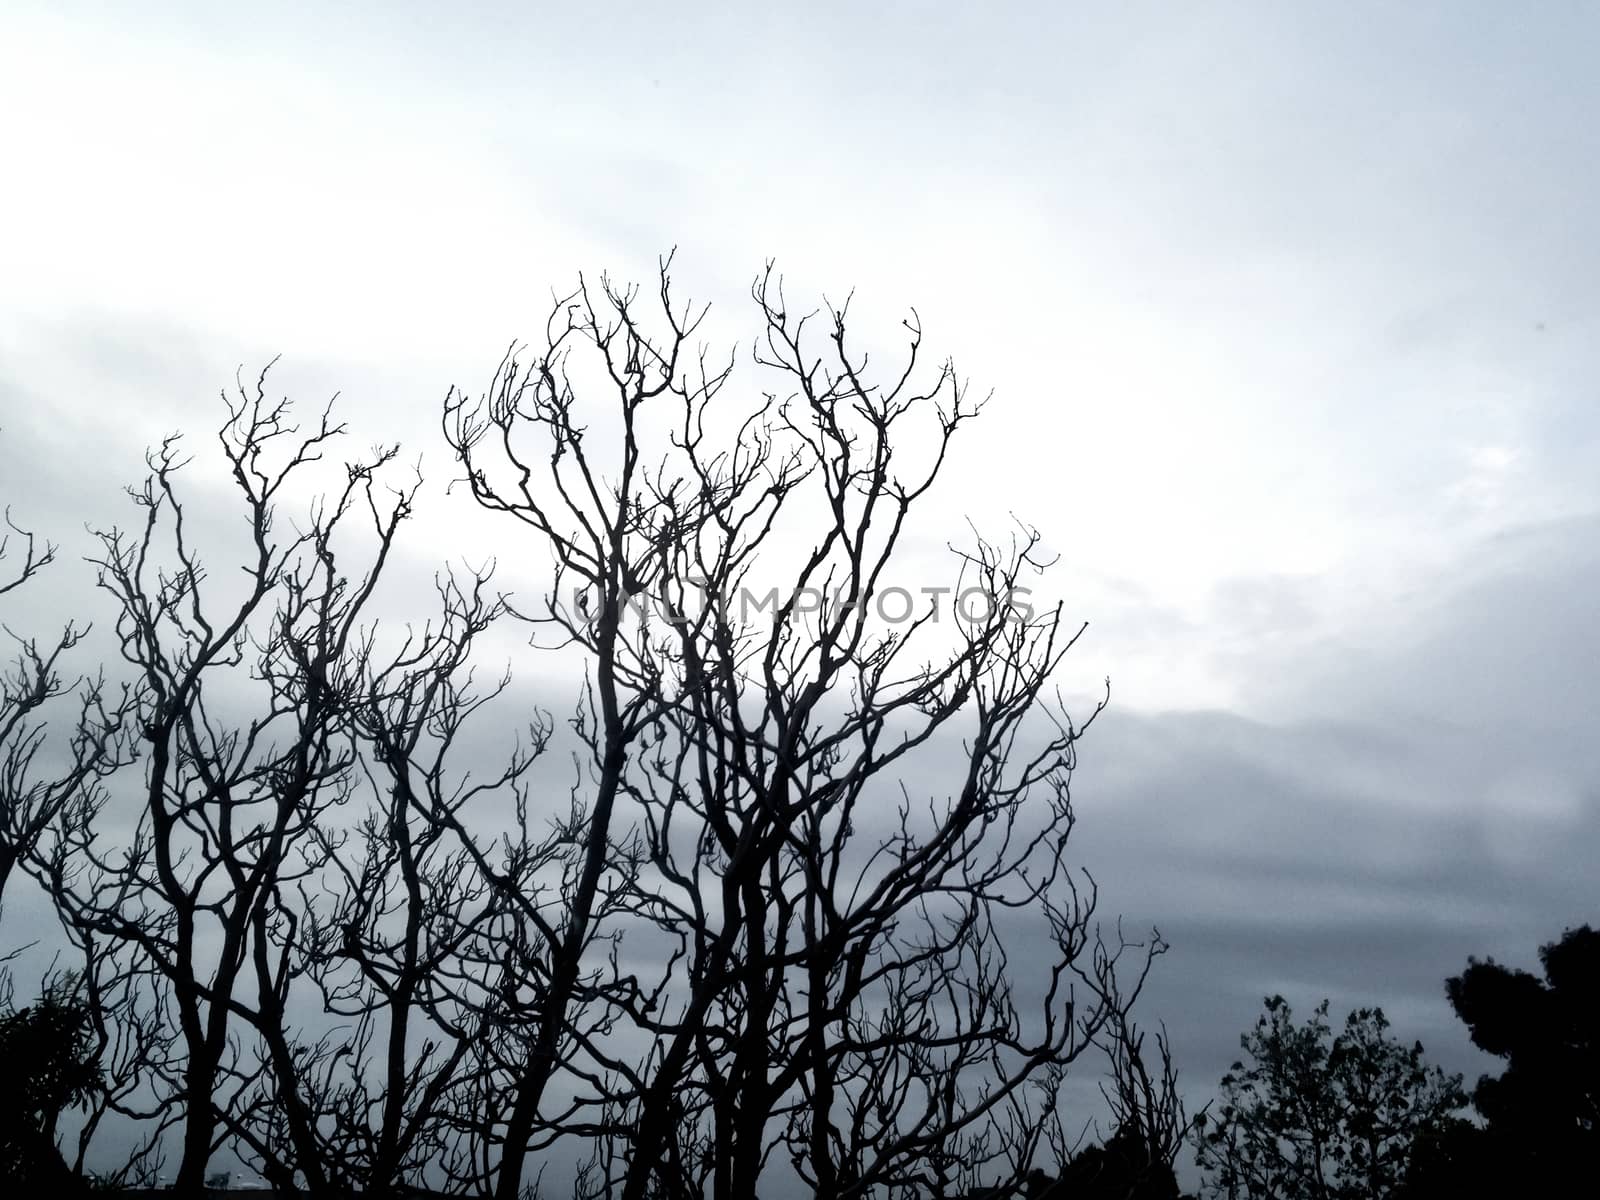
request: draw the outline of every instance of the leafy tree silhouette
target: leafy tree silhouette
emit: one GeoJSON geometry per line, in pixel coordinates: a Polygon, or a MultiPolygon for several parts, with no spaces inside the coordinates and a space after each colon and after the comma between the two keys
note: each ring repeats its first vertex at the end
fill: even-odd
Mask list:
{"type": "Polygon", "coordinates": [[[1572,1193],[1572,1180],[1592,1179],[1600,1149],[1600,934],[1585,924],[1539,950],[1544,978],[1489,961],[1470,959],[1464,973],[1446,981],[1447,996],[1478,1047],[1507,1061],[1501,1075],[1481,1077],[1472,1096],[1483,1127],[1460,1122],[1418,1150],[1409,1194],[1414,1197],[1572,1193]]]}
{"type": "Polygon", "coordinates": [[[1380,1008],[1363,1008],[1350,1013],[1339,1036],[1333,1036],[1325,1000],[1304,1025],[1295,1024],[1289,1004],[1280,996],[1272,996],[1253,1030],[1240,1040],[1251,1062],[1236,1062],[1221,1082],[1222,1108],[1211,1121],[1197,1120],[1196,1156],[1207,1175],[1207,1194],[1239,1200],[1368,1200],[1398,1195],[1418,1140],[1433,1138],[1467,1102],[1459,1079],[1425,1063],[1420,1042],[1408,1047],[1388,1034],[1389,1023],[1380,1008]]]}
{"type": "Polygon", "coordinates": [[[0,1061],[6,1064],[7,1085],[0,1089],[0,1182],[14,1188],[28,1188],[30,1194],[65,1194],[81,1186],[62,1159],[56,1145],[56,1126],[63,1110],[84,1102],[100,1084],[90,1015],[65,986],[50,987],[36,1003],[0,1015],[0,1061]]]}

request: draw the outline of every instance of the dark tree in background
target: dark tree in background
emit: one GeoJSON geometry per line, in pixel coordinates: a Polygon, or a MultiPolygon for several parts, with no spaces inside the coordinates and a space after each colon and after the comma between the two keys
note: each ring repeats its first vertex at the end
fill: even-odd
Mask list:
{"type": "Polygon", "coordinates": [[[1574,1181],[1594,1181],[1600,1158],[1600,933],[1585,925],[1540,948],[1543,977],[1489,961],[1470,960],[1465,972],[1447,981],[1448,998],[1479,1048],[1506,1061],[1500,1076],[1481,1076],[1472,1094],[1482,1125],[1461,1124],[1423,1149],[1415,1176],[1416,1197],[1569,1194],[1574,1181]]]}
{"type": "Polygon", "coordinates": [[[1470,963],[1462,975],[1448,981],[1449,999],[1478,1047],[1507,1061],[1500,1076],[1483,1076],[1473,1093],[1474,1104],[1490,1127],[1522,1138],[1529,1146],[1547,1146],[1551,1153],[1595,1162],[1600,1121],[1600,934],[1586,925],[1539,949],[1544,979],[1488,961],[1470,963]]]}
{"type": "Polygon", "coordinates": [[[1438,1135],[1466,1103],[1459,1076],[1448,1076],[1425,1062],[1420,1042],[1407,1046],[1388,1035],[1389,1023],[1380,1009],[1359,1009],[1349,1014],[1339,1035],[1332,1032],[1325,1000],[1305,1023],[1298,1025],[1282,996],[1272,996],[1253,1030],[1240,1039],[1247,1058],[1234,1064],[1221,1082],[1219,1107],[1197,1128],[1196,1149],[1209,1195],[1236,1200],[1375,1200],[1401,1194],[1415,1145],[1438,1135]]]}

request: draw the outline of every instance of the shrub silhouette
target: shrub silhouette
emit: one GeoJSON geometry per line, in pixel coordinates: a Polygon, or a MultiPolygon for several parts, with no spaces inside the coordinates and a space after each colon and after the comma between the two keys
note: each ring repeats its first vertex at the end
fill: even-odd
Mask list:
{"type": "Polygon", "coordinates": [[[0,1015],[0,1062],[6,1063],[7,1085],[0,1089],[0,1181],[13,1187],[48,1190],[49,1194],[63,1194],[75,1181],[56,1148],[56,1126],[63,1110],[85,1101],[100,1082],[89,1012],[62,989],[49,989],[35,1004],[0,1015]]]}
{"type": "Polygon", "coordinates": [[[1172,1165],[1152,1149],[1137,1131],[1125,1129],[1118,1131],[1102,1145],[1091,1146],[1079,1152],[1054,1184],[1029,1195],[1076,1200],[1178,1200],[1180,1191],[1172,1165]]]}

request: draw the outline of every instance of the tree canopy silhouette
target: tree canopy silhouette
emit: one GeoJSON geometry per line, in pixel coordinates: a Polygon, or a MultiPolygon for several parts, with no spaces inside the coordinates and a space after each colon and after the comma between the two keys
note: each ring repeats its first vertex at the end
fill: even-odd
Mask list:
{"type": "Polygon", "coordinates": [[[1530,1194],[1557,1194],[1576,1178],[1593,1180],[1600,1157],[1600,933],[1587,925],[1568,931],[1538,951],[1544,978],[1491,960],[1470,959],[1463,973],[1446,981],[1448,999],[1479,1048],[1506,1061],[1501,1074],[1481,1076],[1472,1094],[1482,1126],[1463,1124],[1446,1131],[1418,1160],[1413,1193],[1416,1197],[1530,1194]]]}
{"type": "Polygon", "coordinates": [[[1210,1195],[1236,1200],[1377,1200],[1399,1194],[1416,1142],[1440,1129],[1467,1101],[1459,1079],[1425,1063],[1420,1042],[1408,1046],[1388,1034],[1389,1024],[1380,1008],[1351,1011],[1340,1033],[1334,1036],[1324,1000],[1304,1024],[1296,1024],[1287,1001],[1272,995],[1254,1029],[1240,1039],[1249,1061],[1237,1061],[1221,1081],[1221,1105],[1215,1116],[1200,1125],[1195,1145],[1210,1195]]]}
{"type": "Polygon", "coordinates": [[[1544,978],[1488,961],[1471,961],[1464,972],[1447,983],[1448,998],[1478,1047],[1507,1061],[1501,1076],[1483,1076],[1474,1090],[1474,1104],[1491,1127],[1526,1130],[1531,1142],[1543,1134],[1593,1148],[1600,1117],[1600,933],[1586,925],[1539,949],[1544,978]]]}

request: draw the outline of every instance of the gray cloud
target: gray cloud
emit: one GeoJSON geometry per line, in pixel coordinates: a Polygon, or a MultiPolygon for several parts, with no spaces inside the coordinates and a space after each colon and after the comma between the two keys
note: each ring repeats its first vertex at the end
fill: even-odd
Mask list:
{"type": "Polygon", "coordinates": [[[1109,713],[1085,743],[1079,782],[1080,853],[1102,881],[1107,907],[1161,927],[1175,947],[1151,982],[1149,1012],[1168,1020],[1198,1095],[1217,1078],[1266,993],[1280,990],[1302,1006],[1330,996],[1337,1006],[1383,1004],[1403,1036],[1421,1037],[1440,1063],[1472,1075],[1486,1066],[1447,1007],[1441,984],[1473,954],[1524,963],[1566,927],[1597,919],[1592,864],[1600,858],[1600,764],[1587,731],[1594,709],[1596,524],[1570,520],[1491,540],[1460,578],[1361,639],[1280,664],[1297,678],[1278,690],[1278,720],[1267,722],[1219,712],[1109,713]]]}

